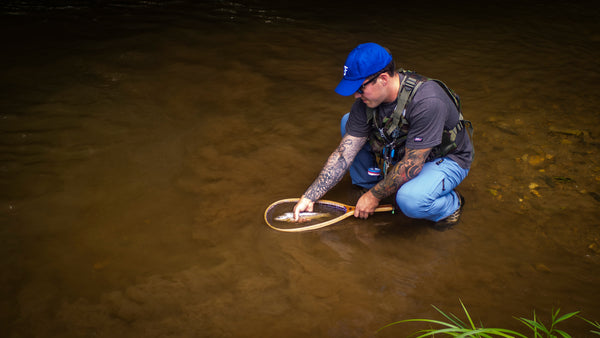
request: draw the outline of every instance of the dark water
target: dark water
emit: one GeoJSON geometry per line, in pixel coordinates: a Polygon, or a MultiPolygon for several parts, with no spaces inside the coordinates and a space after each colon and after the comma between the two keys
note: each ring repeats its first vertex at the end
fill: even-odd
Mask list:
{"type": "MultiPolygon", "coordinates": [[[[598,6],[591,2],[487,2],[483,3],[343,2],[268,2],[99,1],[9,1],[4,3],[0,22],[3,52],[0,56],[0,236],[1,288],[0,319],[8,337],[146,337],[185,336],[230,337],[370,337],[380,326],[405,318],[440,318],[431,305],[459,315],[461,299],[475,319],[485,325],[525,330],[512,316],[532,318],[534,310],[546,323],[553,307],[600,321],[600,221],[600,127],[598,6]],[[372,40],[390,48],[400,66],[443,80],[462,96],[464,113],[475,124],[476,159],[469,176],[459,188],[467,201],[460,226],[442,233],[400,215],[378,215],[366,221],[351,219],[320,231],[293,234],[274,232],[263,223],[264,208],[275,200],[299,196],[312,181],[339,140],[339,120],[353,101],[334,93],[346,55],[355,45],[372,40]]],[[[325,197],[350,204],[356,199],[347,179],[325,197]]],[[[576,337],[587,337],[592,327],[575,318],[561,326],[576,337]]],[[[405,337],[415,327],[406,324],[383,331],[380,336],[405,337]]]]}

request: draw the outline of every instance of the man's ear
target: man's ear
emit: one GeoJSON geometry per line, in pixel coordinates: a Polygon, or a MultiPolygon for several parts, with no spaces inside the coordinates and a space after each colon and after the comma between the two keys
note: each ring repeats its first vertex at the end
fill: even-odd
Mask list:
{"type": "Polygon", "coordinates": [[[382,85],[385,86],[387,85],[390,79],[390,78],[389,74],[385,73],[383,73],[379,76],[379,80],[380,80],[382,85]]]}

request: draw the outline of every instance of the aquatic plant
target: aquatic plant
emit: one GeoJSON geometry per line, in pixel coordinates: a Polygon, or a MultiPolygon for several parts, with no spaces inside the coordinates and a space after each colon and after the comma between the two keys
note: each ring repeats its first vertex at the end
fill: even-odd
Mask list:
{"type": "MultiPolygon", "coordinates": [[[[534,338],[539,338],[548,337],[546,338],[557,337],[559,336],[564,338],[572,336],[566,332],[562,330],[557,329],[556,326],[558,323],[575,316],[579,313],[579,311],[571,312],[558,317],[560,309],[555,310],[557,311],[552,311],[551,325],[548,329],[540,322],[538,320],[534,311],[534,319],[519,318],[517,319],[526,325],[532,330],[534,334],[534,338]]],[[[593,322],[580,316],[576,316],[579,318],[590,324],[595,327],[598,331],[594,330],[590,330],[590,332],[596,335],[600,335],[600,324],[596,321],[593,322]]]]}
{"type": "Polygon", "coordinates": [[[578,317],[595,327],[599,331],[591,330],[590,332],[595,334],[596,335],[600,335],[600,323],[597,321],[595,321],[593,322],[582,317],[578,316],[578,317]]]}
{"type": "Polygon", "coordinates": [[[549,328],[545,327],[542,322],[538,321],[535,311],[533,313],[533,319],[517,318],[520,321],[529,327],[533,332],[535,338],[540,337],[557,337],[558,334],[563,337],[572,337],[564,331],[556,328],[557,324],[578,314],[579,311],[568,313],[559,317],[560,308],[555,311],[553,309],[551,319],[552,317],[551,323],[549,328]]]}
{"type": "MultiPolygon", "coordinates": [[[[515,337],[529,338],[523,334],[512,330],[497,328],[484,328],[482,322],[477,327],[471,317],[464,304],[460,301],[463,310],[466,316],[466,322],[462,320],[452,313],[447,314],[438,308],[432,305],[435,309],[447,319],[446,321],[427,319],[410,319],[394,322],[384,326],[377,330],[378,332],[388,327],[403,323],[414,322],[420,322],[438,325],[442,328],[433,328],[423,329],[413,333],[412,336],[416,338],[433,337],[436,335],[443,335],[453,337],[464,337],[483,338],[504,337],[517,338],[515,337]]],[[[568,338],[572,336],[562,330],[556,328],[557,324],[577,315],[579,311],[567,313],[559,317],[560,309],[552,312],[550,327],[546,327],[539,319],[534,310],[533,319],[521,318],[515,318],[527,326],[534,334],[531,338],[553,338],[557,337],[568,338]]],[[[600,323],[596,322],[592,322],[582,317],[576,316],[594,326],[599,331],[591,330],[591,332],[600,336],[600,323]]]]}

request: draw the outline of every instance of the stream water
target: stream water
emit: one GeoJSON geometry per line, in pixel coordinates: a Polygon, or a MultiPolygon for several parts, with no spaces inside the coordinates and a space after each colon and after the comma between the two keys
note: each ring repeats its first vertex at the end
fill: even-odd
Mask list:
{"type": "MultiPolygon", "coordinates": [[[[462,317],[461,300],[478,323],[528,332],[514,317],[533,318],[533,311],[547,324],[552,310],[577,311],[585,318],[600,321],[600,184],[599,7],[593,2],[576,1],[404,2],[397,2],[140,1],[8,1],[1,5],[0,106],[0,319],[7,337],[372,337],[378,328],[400,319],[442,317],[431,305],[462,317]],[[476,158],[468,177],[458,188],[467,200],[460,225],[443,233],[400,214],[378,214],[364,221],[352,218],[315,232],[279,233],[265,226],[262,213],[271,202],[303,194],[339,141],[339,120],[353,102],[334,93],[348,51],[368,40],[389,47],[400,67],[443,80],[462,97],[464,115],[475,125],[476,158]]],[[[325,198],[353,204],[357,197],[347,177],[325,198]]],[[[559,326],[576,337],[591,336],[590,325],[575,317],[559,326]]],[[[403,323],[379,332],[378,337],[405,337],[420,326],[403,323]]]]}

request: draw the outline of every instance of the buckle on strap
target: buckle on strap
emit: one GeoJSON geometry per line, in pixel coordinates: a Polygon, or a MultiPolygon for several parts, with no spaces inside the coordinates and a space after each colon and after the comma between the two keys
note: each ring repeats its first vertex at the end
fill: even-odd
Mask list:
{"type": "Polygon", "coordinates": [[[412,91],[416,85],[419,81],[414,77],[410,76],[406,76],[405,78],[405,82],[403,85],[404,88],[402,89],[405,90],[412,91]]]}

